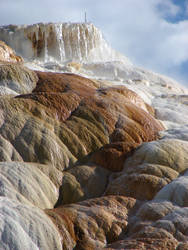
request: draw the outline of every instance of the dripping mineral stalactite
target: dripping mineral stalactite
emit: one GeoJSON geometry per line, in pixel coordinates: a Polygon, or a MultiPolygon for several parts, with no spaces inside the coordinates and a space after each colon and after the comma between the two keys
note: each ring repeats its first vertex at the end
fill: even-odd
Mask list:
{"type": "Polygon", "coordinates": [[[117,60],[123,60],[130,64],[127,58],[121,55],[110,47],[104,39],[100,30],[91,23],[85,22],[83,23],[50,23],[46,24],[42,23],[31,25],[17,26],[11,27],[13,26],[4,26],[0,27],[0,40],[2,40],[12,47],[18,53],[26,59],[37,59],[45,62],[49,61],[58,61],[62,63],[67,61],[86,62],[102,61],[117,60]]]}

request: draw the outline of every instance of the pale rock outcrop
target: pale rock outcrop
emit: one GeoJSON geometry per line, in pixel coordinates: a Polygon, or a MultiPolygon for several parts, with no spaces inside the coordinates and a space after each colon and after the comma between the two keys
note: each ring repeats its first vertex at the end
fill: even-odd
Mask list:
{"type": "Polygon", "coordinates": [[[145,143],[140,147],[136,150],[135,154],[125,162],[124,168],[126,171],[126,167],[132,165],[132,167],[139,165],[141,163],[146,163],[157,164],[169,167],[174,170],[180,173],[183,171],[187,168],[188,158],[187,154],[188,152],[188,147],[187,149],[188,142],[176,139],[163,139],[165,140],[160,140],[147,143],[145,143]]]}
{"type": "Polygon", "coordinates": [[[47,208],[53,208],[58,198],[58,190],[49,177],[44,174],[41,170],[36,167],[38,166],[31,163],[11,162],[0,162],[0,177],[1,181],[0,190],[0,196],[4,196],[24,204],[33,205],[42,209],[47,208]]]}
{"type": "Polygon", "coordinates": [[[18,95],[18,93],[8,87],[2,86],[0,86],[0,93],[1,97],[3,95],[9,95],[14,96],[18,95]]]}
{"type": "MultiPolygon", "coordinates": [[[[0,161],[3,162],[17,161],[22,162],[23,160],[22,158],[11,143],[0,135],[0,161]]],[[[1,122],[3,123],[2,119],[1,122]]],[[[0,118],[3,119],[3,117],[0,118]]]]}
{"type": "Polygon", "coordinates": [[[13,62],[11,63],[23,62],[23,59],[19,56],[17,56],[13,50],[13,49],[6,45],[7,44],[2,41],[0,41],[0,62],[13,62]]]}
{"type": "Polygon", "coordinates": [[[172,202],[181,207],[188,207],[188,199],[187,201],[188,193],[188,173],[187,170],[183,177],[182,176],[174,180],[170,183],[162,188],[156,195],[154,198],[156,200],[167,200],[172,202]]]}
{"type": "MultiPolygon", "coordinates": [[[[187,234],[188,212],[188,208],[186,207],[182,208],[175,206],[170,202],[166,201],[154,201],[148,202],[141,206],[137,213],[135,217],[132,217],[129,224],[130,226],[128,235],[129,239],[138,239],[143,238],[150,239],[154,238],[155,239],[168,239],[171,241],[175,241],[177,246],[180,241],[186,242],[188,239],[187,234]]],[[[175,247],[171,249],[176,249],[175,247]]]]}
{"type": "Polygon", "coordinates": [[[14,49],[17,53],[21,54],[24,58],[31,59],[38,59],[44,61],[44,62],[53,61],[65,62],[70,61],[80,62],[84,61],[85,62],[117,60],[124,60],[129,65],[131,64],[127,58],[119,53],[112,49],[104,39],[101,31],[97,28],[91,23],[40,23],[32,25],[24,25],[18,26],[14,25],[2,26],[0,28],[1,39],[14,49]]]}
{"type": "Polygon", "coordinates": [[[24,205],[12,199],[5,197],[0,197],[0,243],[1,241],[0,249],[4,250],[13,249],[22,249],[35,250],[42,249],[40,250],[54,249],[61,250],[62,246],[61,241],[62,239],[57,229],[48,216],[41,210],[33,206],[24,205]]]}
{"type": "Polygon", "coordinates": [[[158,95],[160,96],[155,97],[153,101],[153,105],[155,108],[155,114],[157,118],[157,119],[161,120],[166,127],[167,129],[171,129],[186,125],[187,124],[188,114],[187,106],[188,102],[188,95],[186,94],[180,93],[176,93],[176,92],[171,94],[167,92],[168,93],[162,94],[158,95]]]}
{"type": "Polygon", "coordinates": [[[183,126],[179,125],[181,126],[176,127],[176,128],[160,131],[159,134],[162,139],[176,139],[186,141],[188,141],[188,127],[187,125],[183,126]]]}
{"type": "Polygon", "coordinates": [[[30,93],[35,87],[38,80],[36,73],[35,73],[22,65],[16,64],[7,63],[4,63],[0,64],[0,93],[1,95],[6,94],[11,94],[15,95],[22,94],[30,93]]]}

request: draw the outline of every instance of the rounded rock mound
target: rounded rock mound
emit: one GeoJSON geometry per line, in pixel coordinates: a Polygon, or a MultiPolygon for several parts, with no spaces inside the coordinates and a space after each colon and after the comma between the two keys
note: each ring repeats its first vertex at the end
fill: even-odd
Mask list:
{"type": "MultiPolygon", "coordinates": [[[[106,191],[106,194],[116,194],[134,197],[134,198],[142,200],[149,200],[153,199],[156,194],[165,186],[165,190],[168,189],[166,185],[175,179],[187,169],[188,159],[187,155],[188,151],[187,148],[188,142],[176,139],[164,139],[146,143],[144,143],[139,147],[138,147],[130,157],[125,160],[123,171],[114,176],[114,178],[109,184],[106,191]]],[[[173,185],[177,185],[175,181],[173,185]]],[[[169,184],[170,186],[173,184],[169,184]]]]}
{"type": "MultiPolygon", "coordinates": [[[[32,72],[27,74],[22,67],[16,65],[27,79],[33,83],[25,93],[15,97],[5,95],[0,98],[0,160],[10,162],[1,164],[1,197],[2,203],[7,204],[7,210],[2,210],[2,221],[6,221],[10,227],[14,227],[13,215],[21,219],[15,222],[15,234],[10,234],[9,228],[3,229],[6,225],[2,223],[2,228],[6,233],[3,243],[5,247],[9,246],[7,242],[14,242],[15,247],[29,248],[62,249],[60,248],[71,249],[101,248],[118,240],[121,235],[126,233],[129,213],[133,215],[142,203],[132,198],[116,196],[103,197],[107,185],[110,181],[110,173],[122,170],[126,158],[140,145],[144,142],[148,142],[158,138],[158,134],[163,128],[160,122],[155,119],[153,109],[142,100],[137,94],[123,86],[105,87],[93,80],[72,74],[64,74],[40,72],[32,72]],[[20,229],[28,238],[22,245],[19,237],[17,242],[15,237],[20,229]],[[43,209],[50,216],[51,220],[44,214],[43,209]],[[10,215],[5,219],[6,214],[10,215]],[[43,242],[46,237],[46,244],[43,242]]],[[[20,78],[13,69],[8,76],[20,78]]]]}

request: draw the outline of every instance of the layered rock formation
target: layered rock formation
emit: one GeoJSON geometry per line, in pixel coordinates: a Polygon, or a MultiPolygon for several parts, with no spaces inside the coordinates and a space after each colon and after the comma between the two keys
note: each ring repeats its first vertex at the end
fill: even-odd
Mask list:
{"type": "MultiPolygon", "coordinates": [[[[86,223],[95,223],[88,217],[87,222],[81,221],[70,221],[75,213],[83,213],[82,209],[76,206],[69,209],[60,205],[102,196],[105,190],[111,171],[118,171],[122,169],[124,160],[132,150],[145,141],[156,140],[158,132],[164,128],[153,116],[154,112],[152,108],[141,99],[137,94],[123,86],[107,87],[103,86],[98,82],[72,74],[60,74],[29,71],[22,66],[6,64],[1,66],[2,74],[1,73],[2,82],[7,82],[7,86],[15,90],[15,86],[19,86],[16,90],[24,94],[14,97],[4,95],[0,100],[1,117],[0,158],[2,162],[0,167],[1,179],[1,195],[27,206],[35,206],[41,209],[48,208],[48,213],[52,218],[57,217],[56,221],[58,226],[63,228],[67,235],[67,243],[63,241],[68,249],[70,243],[77,247],[90,245],[94,248],[98,245],[103,248],[106,243],[117,239],[127,223],[123,222],[121,227],[117,218],[117,226],[114,221],[115,215],[107,215],[103,230],[99,224],[96,229],[97,236],[93,236],[93,231],[86,233],[85,238],[89,237],[87,242],[79,237],[79,230],[83,231],[86,223]],[[76,229],[77,222],[81,225],[82,229],[76,229]],[[32,93],[25,94],[24,93],[33,88],[32,93]],[[75,227],[74,233],[67,228],[75,227]],[[102,238],[95,241],[99,234],[102,238]],[[92,187],[97,184],[97,188],[92,187]],[[68,216],[70,212],[74,214],[68,216]],[[54,205],[57,209],[53,210],[54,205]],[[68,217],[65,217],[66,212],[68,217]]],[[[102,203],[93,208],[93,216],[102,216],[106,213],[114,213],[106,203],[109,198],[102,198],[102,203]],[[99,215],[97,211],[105,201],[104,206],[108,208],[99,215]]],[[[118,199],[114,196],[111,207],[115,202],[123,209],[124,198],[118,199]]],[[[87,201],[89,214],[92,201],[87,201]]],[[[5,246],[9,243],[1,237],[5,246]]],[[[32,239],[34,235],[28,235],[32,239]]],[[[116,216],[120,216],[118,211],[116,216]]]]}
{"type": "Polygon", "coordinates": [[[94,50],[98,59],[99,52],[105,43],[95,27],[89,24],[39,24],[27,27],[8,26],[0,29],[0,39],[3,35],[10,42],[14,37],[14,44],[22,53],[28,52],[28,57],[39,57],[49,62],[50,57],[60,61],[78,58],[80,62],[70,62],[59,70],[74,71],[81,74],[45,72],[31,70],[26,67],[27,63],[15,63],[5,62],[0,64],[0,205],[0,249],[40,249],[45,250],[58,249],[167,249],[188,249],[187,229],[188,213],[187,209],[188,179],[187,169],[188,161],[187,153],[188,131],[186,119],[187,115],[187,98],[186,91],[172,80],[132,66],[124,61],[118,62],[101,62],[109,57],[113,60],[113,56],[108,54],[102,58],[100,62],[81,63],[80,60],[89,60],[94,50]],[[20,38],[26,41],[19,45],[20,38]],[[82,73],[93,78],[80,76],[82,73]],[[184,114],[180,117],[180,111],[184,114]]]}
{"type": "Polygon", "coordinates": [[[92,62],[97,61],[125,60],[128,64],[132,64],[123,56],[111,48],[104,39],[100,30],[96,28],[93,24],[89,23],[50,23],[46,24],[41,23],[28,26],[25,25],[21,26],[12,25],[0,27],[0,40],[2,40],[14,49],[21,55],[25,58],[30,59],[38,59],[46,62],[51,61],[57,61],[61,62],[72,61],[92,62]]]}

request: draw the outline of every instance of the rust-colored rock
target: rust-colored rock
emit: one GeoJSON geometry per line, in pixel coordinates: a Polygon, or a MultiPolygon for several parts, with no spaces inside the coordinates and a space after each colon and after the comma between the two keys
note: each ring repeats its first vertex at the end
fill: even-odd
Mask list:
{"type": "MultiPolygon", "coordinates": [[[[75,242],[75,249],[97,249],[97,247],[101,248],[105,246],[106,242],[111,243],[118,239],[121,234],[125,233],[127,229],[128,219],[127,215],[130,213],[134,214],[135,210],[139,207],[141,203],[132,198],[123,197],[119,196],[107,196],[109,197],[104,197],[88,200],[74,204],[62,206],[52,210],[46,210],[46,212],[59,229],[60,233],[62,234],[62,238],[64,238],[65,232],[65,227],[69,235],[75,242]]],[[[66,239],[63,246],[66,250],[66,239]]]]}
{"type": "MultiPolygon", "coordinates": [[[[109,182],[109,176],[112,171],[120,171],[123,165],[125,159],[138,145],[144,141],[149,141],[157,138],[157,132],[163,128],[160,124],[148,111],[147,106],[136,94],[122,86],[110,87],[100,87],[96,82],[86,78],[72,74],[61,74],[38,72],[34,72],[20,65],[14,64],[9,65],[5,64],[0,67],[2,80],[5,86],[12,88],[20,93],[26,93],[15,98],[5,95],[0,97],[0,144],[1,160],[30,162],[35,163],[39,163],[44,165],[53,166],[53,172],[64,179],[58,179],[58,183],[53,183],[60,191],[59,199],[56,205],[66,204],[80,201],[85,199],[98,197],[104,193],[109,182]],[[98,186],[99,190],[93,189],[92,186],[94,181],[99,182],[103,181],[103,184],[98,186]],[[90,183],[86,183],[85,174],[89,179],[90,183]],[[107,169],[99,170],[102,166],[107,169]],[[73,170],[78,167],[78,171],[73,170]],[[67,169],[66,173],[62,172],[67,169]]],[[[51,172],[49,178],[53,182],[54,178],[51,172]]],[[[40,202],[32,202],[41,206],[40,202]]]]}
{"type": "Polygon", "coordinates": [[[126,158],[132,150],[139,146],[139,143],[131,142],[133,143],[127,142],[114,142],[116,143],[107,144],[100,149],[96,152],[92,154],[91,159],[94,162],[112,171],[117,172],[122,170],[123,165],[126,158]]]}
{"type": "Polygon", "coordinates": [[[134,166],[130,164],[124,171],[118,174],[115,178],[109,185],[106,191],[106,194],[119,194],[133,197],[137,199],[144,200],[149,200],[153,199],[156,194],[166,185],[172,181],[172,180],[178,176],[178,173],[172,169],[168,167],[156,164],[146,164],[146,163],[138,166],[134,166]]]}
{"type": "Polygon", "coordinates": [[[33,77],[28,77],[34,84],[30,86],[32,93],[27,92],[14,98],[10,96],[1,96],[0,101],[0,145],[1,159],[12,161],[17,160],[28,163],[16,164],[6,164],[2,170],[2,194],[6,195],[12,184],[7,185],[7,180],[16,180],[14,193],[7,198],[15,197],[20,203],[33,204],[45,210],[52,220],[63,239],[62,245],[64,249],[92,249],[103,248],[126,235],[130,218],[133,217],[142,203],[133,198],[120,196],[103,196],[110,179],[110,174],[121,170],[125,159],[137,146],[146,141],[157,139],[157,132],[164,128],[151,114],[151,108],[143,102],[141,98],[123,86],[109,87],[100,87],[95,81],[79,76],[71,74],[62,74],[35,72],[33,77]],[[29,197],[27,194],[27,190],[32,188],[33,192],[29,197]],[[8,168],[14,168],[10,178],[8,168]],[[26,187],[22,190],[19,184],[21,182],[26,187]],[[25,172],[28,178],[23,178],[25,172]],[[104,182],[98,186],[97,182],[104,182]],[[81,201],[89,198],[94,198],[89,200],[81,201]],[[18,174],[22,169],[22,174],[18,174]],[[58,197],[57,189],[60,193],[58,197]],[[17,194],[20,190],[21,195],[17,194]],[[6,190],[3,186],[6,185],[6,190]]]}
{"type": "MultiPolygon", "coordinates": [[[[36,72],[39,79],[37,85],[32,94],[19,96],[21,98],[30,99],[36,101],[45,106],[52,117],[64,123],[63,128],[67,131],[69,135],[65,134],[60,134],[64,143],[70,142],[70,131],[78,138],[86,154],[96,151],[91,157],[91,161],[96,164],[100,165],[113,171],[121,171],[126,155],[144,141],[150,141],[157,138],[157,132],[163,129],[162,125],[151,115],[152,109],[142,101],[142,99],[133,92],[122,86],[103,88],[97,88],[96,82],[83,77],[72,74],[60,74],[36,72]]],[[[72,148],[71,152],[79,159],[84,156],[83,153],[78,155],[78,149],[72,148]]]]}
{"type": "MultiPolygon", "coordinates": [[[[62,71],[85,73],[89,71],[94,79],[111,79],[120,81],[136,91],[135,93],[124,86],[112,86],[112,83],[99,80],[93,80],[73,74],[62,74],[33,71],[26,68],[19,58],[4,44],[0,42],[0,60],[7,61],[0,64],[0,229],[1,249],[6,249],[83,250],[116,249],[181,250],[188,249],[188,210],[187,206],[188,186],[188,155],[187,128],[172,129],[164,133],[163,139],[158,139],[158,132],[164,128],[154,115],[154,109],[144,102],[137,92],[149,103],[159,110],[158,116],[165,119],[174,112],[169,111],[174,98],[178,100],[178,112],[187,104],[187,95],[176,95],[182,91],[173,90],[163,78],[120,62],[92,63],[88,65],[83,62],[93,60],[98,48],[102,48],[104,54],[110,49],[97,45],[94,41],[102,42],[102,36],[98,36],[90,24],[84,24],[37,24],[26,28],[9,25],[1,30],[3,40],[8,36],[9,44],[15,45],[16,51],[31,59],[35,57],[45,62],[46,69],[57,68],[62,71]],[[56,62],[66,62],[65,68],[56,62]],[[77,63],[78,56],[84,64],[77,63]],[[175,96],[171,95],[173,91],[177,92],[175,96]],[[70,26],[72,31],[66,30],[70,26]],[[46,63],[50,57],[50,64],[46,63]],[[93,34],[96,39],[92,40],[93,34]]],[[[180,117],[180,124],[186,124],[186,119],[176,115],[164,122],[165,126],[174,127],[180,117]]],[[[101,61],[105,61],[108,55],[104,56],[101,61]]],[[[32,68],[33,64],[28,63],[32,68]]]]}

